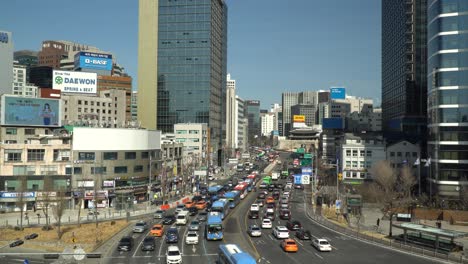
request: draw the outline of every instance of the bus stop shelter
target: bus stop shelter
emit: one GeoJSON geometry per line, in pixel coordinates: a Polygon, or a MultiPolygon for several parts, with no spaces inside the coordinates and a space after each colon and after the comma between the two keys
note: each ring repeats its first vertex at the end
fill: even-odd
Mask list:
{"type": "Polygon", "coordinates": [[[419,234],[419,238],[423,238],[423,234],[424,235],[432,237],[435,237],[434,244],[435,249],[437,250],[439,249],[439,245],[441,238],[448,239],[452,245],[455,245],[454,239],[468,236],[468,233],[458,231],[443,229],[425,225],[410,223],[395,223],[392,227],[403,229],[404,234],[403,235],[404,242],[406,243],[408,238],[408,232],[411,232],[419,234]]]}

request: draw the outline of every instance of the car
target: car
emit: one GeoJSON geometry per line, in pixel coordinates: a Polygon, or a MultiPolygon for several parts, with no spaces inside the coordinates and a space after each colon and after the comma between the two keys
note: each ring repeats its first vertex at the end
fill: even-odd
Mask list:
{"type": "Polygon", "coordinates": [[[177,205],[177,206],[175,210],[175,213],[176,215],[180,212],[186,208],[184,204],[181,204],[177,205]]]}
{"type": "Polygon", "coordinates": [[[289,238],[289,230],[284,226],[276,226],[273,230],[273,235],[278,239],[285,239],[289,238]]]}
{"type": "Polygon", "coordinates": [[[164,218],[165,214],[165,211],[163,210],[157,210],[154,214],[154,219],[160,219],[164,218]]]}
{"type": "Polygon", "coordinates": [[[195,206],[195,202],[191,201],[189,201],[184,204],[185,208],[190,208],[194,206],[195,206]]]}
{"type": "Polygon", "coordinates": [[[260,192],[257,196],[257,199],[265,199],[266,197],[265,193],[260,192]]]}
{"type": "Polygon", "coordinates": [[[266,208],[266,212],[268,213],[271,212],[269,213],[274,213],[275,207],[275,205],[273,204],[267,204],[266,208]]]}
{"type": "Polygon", "coordinates": [[[283,192],[282,196],[285,197],[290,198],[291,193],[288,191],[284,191],[286,192],[283,192]]]}
{"type": "Polygon", "coordinates": [[[279,218],[283,220],[290,220],[291,218],[291,214],[289,210],[287,209],[281,209],[279,212],[279,218]]]}
{"type": "Polygon", "coordinates": [[[295,234],[298,239],[303,240],[311,240],[312,235],[311,234],[309,230],[306,230],[302,229],[295,232],[297,233],[295,234]]]}
{"type": "Polygon", "coordinates": [[[277,183],[276,186],[276,188],[281,189],[283,189],[283,185],[281,183],[277,183]]]}
{"type": "Polygon", "coordinates": [[[201,222],[203,222],[207,221],[207,217],[208,213],[206,212],[200,212],[197,217],[197,220],[201,222]]]}
{"type": "Polygon", "coordinates": [[[264,201],[261,199],[257,199],[257,201],[255,203],[259,205],[261,207],[265,206],[264,205],[264,201]]]}
{"type": "Polygon", "coordinates": [[[198,210],[202,210],[206,208],[207,206],[207,202],[203,200],[198,201],[195,205],[195,206],[198,210]]]}
{"type": "Polygon", "coordinates": [[[189,230],[194,231],[198,231],[200,227],[200,222],[196,220],[192,221],[191,222],[189,225],[189,230]]]}
{"type": "Polygon", "coordinates": [[[165,239],[166,243],[178,243],[179,237],[179,236],[177,228],[173,227],[172,227],[167,230],[165,239]]]}
{"type": "Polygon", "coordinates": [[[153,226],[150,231],[150,235],[159,237],[163,236],[164,230],[163,225],[161,224],[157,224],[153,225],[153,226]]]}
{"type": "Polygon", "coordinates": [[[269,186],[265,183],[261,183],[259,186],[259,189],[267,189],[268,187],[269,186]]]}
{"type": "Polygon", "coordinates": [[[194,216],[198,213],[198,209],[196,207],[192,207],[188,209],[189,213],[189,216],[194,216]]]}
{"type": "Polygon", "coordinates": [[[294,189],[298,189],[303,190],[304,188],[305,187],[301,184],[295,184],[294,187],[294,189]]]}
{"type": "Polygon", "coordinates": [[[280,200],[280,204],[288,204],[289,202],[289,201],[288,197],[282,197],[280,200]]]}
{"type": "Polygon", "coordinates": [[[176,219],[175,215],[166,215],[163,220],[163,222],[162,220],[163,225],[173,225],[171,224],[175,223],[176,219]]]}
{"type": "Polygon", "coordinates": [[[315,239],[312,241],[312,245],[317,249],[320,251],[326,251],[330,252],[332,249],[332,248],[329,242],[325,239],[315,239]]]}
{"type": "Polygon", "coordinates": [[[278,200],[280,197],[280,192],[278,191],[274,191],[272,195],[275,200],[278,200]]]}
{"type": "Polygon", "coordinates": [[[249,216],[248,214],[249,219],[258,219],[259,217],[259,212],[257,211],[249,211],[249,216]]]}
{"type": "Polygon", "coordinates": [[[302,226],[300,222],[296,220],[291,220],[293,221],[288,221],[286,224],[286,225],[289,230],[294,230],[292,231],[299,230],[300,230],[302,226]]]}
{"type": "Polygon", "coordinates": [[[213,175],[209,175],[208,180],[211,181],[215,180],[216,179],[213,175]]]}
{"type": "Polygon", "coordinates": [[[273,221],[275,218],[275,213],[273,212],[266,212],[268,213],[264,214],[264,218],[267,218],[273,221]]]}
{"type": "Polygon", "coordinates": [[[121,238],[118,244],[117,249],[119,251],[131,251],[133,246],[133,238],[130,236],[125,236],[121,238]]]}
{"type": "Polygon", "coordinates": [[[138,222],[137,222],[133,228],[133,233],[142,233],[146,231],[148,227],[146,222],[142,221],[138,222]]]}
{"type": "Polygon", "coordinates": [[[248,229],[248,234],[252,237],[260,237],[262,234],[260,227],[259,227],[256,225],[250,225],[248,229]]]}
{"type": "Polygon", "coordinates": [[[176,246],[170,246],[167,248],[166,257],[166,263],[169,264],[178,264],[182,263],[182,255],[178,247],[176,246]]]}
{"type": "Polygon", "coordinates": [[[186,236],[185,238],[185,242],[187,245],[192,244],[198,244],[199,242],[199,236],[197,232],[195,231],[188,231],[186,236]]]}
{"type": "Polygon", "coordinates": [[[264,229],[271,229],[272,227],[272,220],[268,219],[269,218],[264,218],[262,221],[261,228],[264,229]]]}
{"type": "Polygon", "coordinates": [[[259,211],[260,210],[260,206],[258,204],[254,203],[252,205],[251,203],[250,210],[251,211],[259,211]]]}
{"type": "Polygon", "coordinates": [[[269,193],[270,192],[273,192],[274,190],[274,185],[269,185],[267,189],[269,193]]]}
{"type": "Polygon", "coordinates": [[[275,203],[275,200],[272,196],[268,196],[266,199],[266,204],[274,203],[273,204],[275,203]]]}
{"type": "Polygon", "coordinates": [[[295,241],[296,240],[290,239],[284,239],[281,243],[281,245],[282,249],[286,252],[297,252],[298,250],[298,246],[295,241]]]}
{"type": "Polygon", "coordinates": [[[27,240],[29,240],[34,239],[38,237],[38,234],[36,233],[31,233],[33,234],[26,235],[25,238],[27,240]]]}
{"type": "Polygon", "coordinates": [[[203,200],[202,196],[198,195],[194,196],[193,195],[192,201],[195,202],[195,203],[200,201],[203,200]]]}
{"type": "Polygon", "coordinates": [[[9,247],[14,247],[19,246],[25,243],[24,242],[24,241],[20,239],[16,239],[16,240],[9,244],[9,247]]]}
{"type": "Polygon", "coordinates": [[[153,251],[155,249],[156,245],[155,237],[150,236],[146,236],[148,237],[145,237],[142,243],[141,250],[144,251],[153,251]]]}
{"type": "Polygon", "coordinates": [[[289,209],[289,204],[280,204],[279,207],[280,210],[285,209],[289,209]]]}

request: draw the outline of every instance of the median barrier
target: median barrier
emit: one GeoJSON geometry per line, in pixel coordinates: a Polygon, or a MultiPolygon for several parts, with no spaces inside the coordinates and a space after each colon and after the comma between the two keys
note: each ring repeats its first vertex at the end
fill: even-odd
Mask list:
{"type": "Polygon", "coordinates": [[[166,205],[161,205],[161,210],[167,210],[171,207],[170,206],[169,204],[164,204],[166,205]]]}

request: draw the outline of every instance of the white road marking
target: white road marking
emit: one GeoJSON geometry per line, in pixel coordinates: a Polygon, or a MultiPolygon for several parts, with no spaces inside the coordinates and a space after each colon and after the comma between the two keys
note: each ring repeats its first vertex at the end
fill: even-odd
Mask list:
{"type": "Polygon", "coordinates": [[[321,259],[323,259],[323,257],[316,253],[314,253],[315,255],[321,259]]]}
{"type": "Polygon", "coordinates": [[[140,242],[136,248],[134,253],[133,253],[132,257],[135,257],[137,253],[139,250],[137,249],[140,249],[143,242],[145,238],[143,238],[140,242]]]}

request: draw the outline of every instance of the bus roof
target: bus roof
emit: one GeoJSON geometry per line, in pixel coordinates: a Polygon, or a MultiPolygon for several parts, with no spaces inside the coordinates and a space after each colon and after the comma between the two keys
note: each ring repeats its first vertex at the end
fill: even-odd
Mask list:
{"type": "Polygon", "coordinates": [[[255,264],[256,260],[251,256],[247,253],[244,252],[238,245],[234,244],[226,244],[218,246],[220,247],[218,248],[230,259],[232,263],[239,264],[255,264]]]}
{"type": "Polygon", "coordinates": [[[223,198],[221,199],[220,199],[214,202],[212,206],[212,208],[215,207],[224,207],[227,202],[227,200],[223,198]]]}
{"type": "Polygon", "coordinates": [[[207,223],[208,225],[215,224],[222,224],[222,219],[219,213],[220,212],[210,212],[210,214],[208,216],[207,223]]]}
{"type": "Polygon", "coordinates": [[[225,199],[226,198],[233,198],[241,194],[239,193],[241,192],[235,191],[231,191],[224,194],[225,199]]]}
{"type": "Polygon", "coordinates": [[[220,185],[215,185],[213,186],[208,187],[208,192],[216,192],[222,189],[224,187],[220,185]]]}

